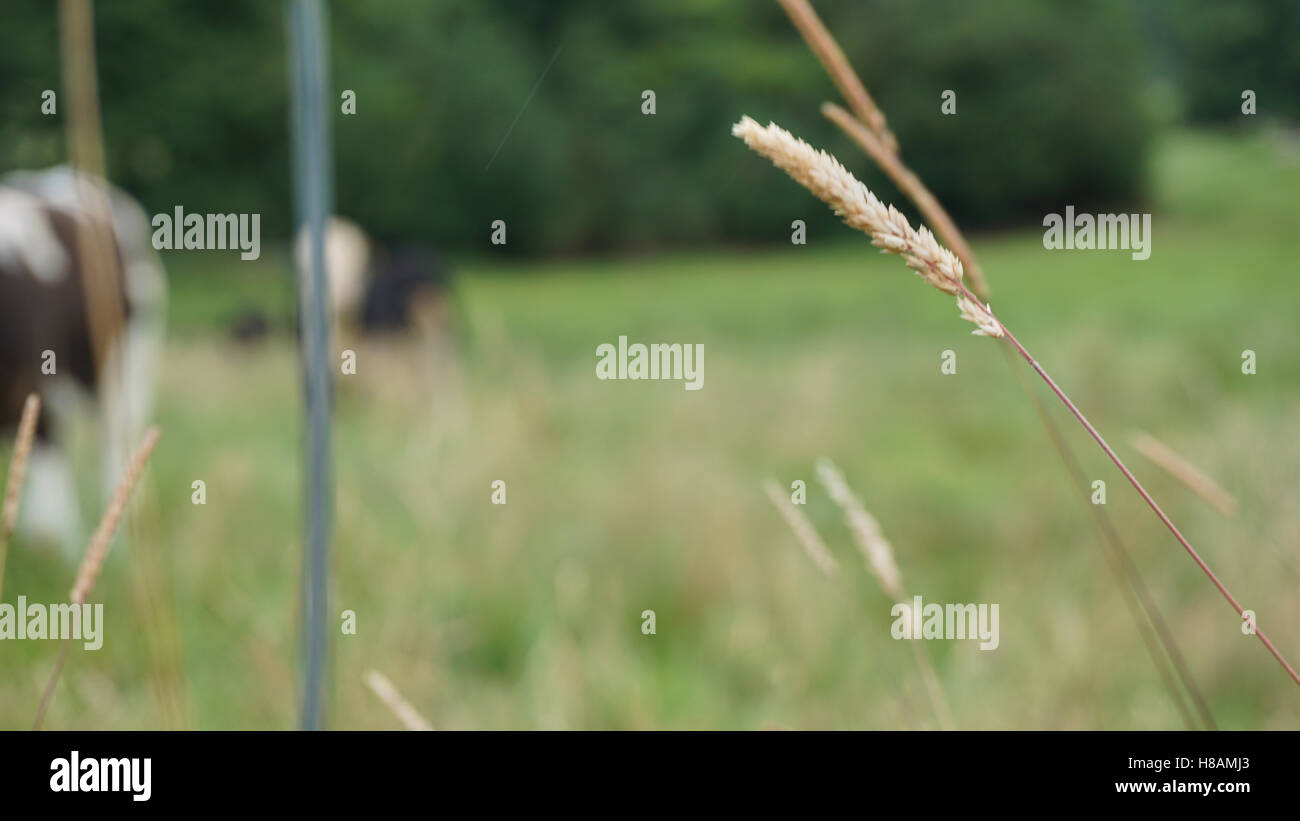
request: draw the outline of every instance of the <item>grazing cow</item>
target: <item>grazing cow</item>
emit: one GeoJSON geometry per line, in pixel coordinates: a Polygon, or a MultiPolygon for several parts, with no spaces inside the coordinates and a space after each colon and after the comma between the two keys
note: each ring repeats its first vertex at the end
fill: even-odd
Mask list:
{"type": "Polygon", "coordinates": [[[447,285],[446,267],[435,253],[419,246],[402,245],[385,254],[383,262],[379,264],[367,288],[362,313],[362,326],[369,332],[405,328],[413,323],[425,327],[443,320],[432,312],[438,311],[447,285]]]}
{"type": "MultiPolygon", "coordinates": [[[[329,304],[334,322],[335,340],[351,337],[357,329],[369,333],[404,329],[413,325],[425,325],[424,315],[428,306],[438,301],[446,286],[445,266],[433,252],[416,245],[398,245],[390,251],[383,247],[373,251],[371,241],[359,226],[345,218],[333,217],[326,223],[325,242],[326,272],[329,290],[329,304]]],[[[305,228],[297,234],[296,257],[301,261],[308,261],[310,252],[305,228]]],[[[232,332],[239,336],[243,327],[253,325],[250,317],[241,316],[232,332]]]]}
{"type": "Polygon", "coordinates": [[[17,172],[0,178],[0,428],[10,428],[18,419],[26,394],[39,393],[44,401],[29,469],[19,530],[31,539],[58,543],[79,553],[86,534],[73,470],[61,434],[78,408],[94,407],[103,449],[103,499],[90,500],[89,510],[99,511],[151,412],[154,373],[160,354],[165,318],[166,285],[161,263],[151,244],[149,221],[137,202],[116,189],[107,188],[108,217],[86,204],[104,199],[87,196],[91,181],[63,166],[38,172],[17,172]],[[118,322],[108,324],[108,336],[97,345],[88,322],[88,307],[104,306],[118,322]],[[103,304],[90,301],[83,286],[87,269],[110,280],[100,289],[108,298],[103,304]],[[106,238],[112,257],[106,260],[89,256],[87,236],[106,238]]]}
{"type": "MultiPolygon", "coordinates": [[[[327,285],[329,292],[328,307],[336,322],[350,323],[355,317],[364,295],[371,246],[366,235],[356,223],[339,217],[332,217],[325,224],[324,244],[327,285]]],[[[299,265],[309,265],[311,252],[308,231],[304,228],[299,231],[295,251],[299,265]]]]}
{"type": "MultiPolygon", "coordinates": [[[[445,296],[448,285],[447,268],[439,256],[423,246],[408,244],[376,247],[356,222],[333,216],[326,222],[325,245],[326,273],[329,290],[328,306],[334,341],[343,347],[353,343],[359,333],[372,334],[414,328],[425,334],[442,332],[448,322],[445,296]]],[[[262,340],[280,324],[258,307],[249,305],[241,308],[228,319],[228,333],[233,340],[246,344],[262,340]]],[[[294,250],[296,263],[301,265],[311,260],[307,233],[304,228],[297,234],[294,250]]]]}

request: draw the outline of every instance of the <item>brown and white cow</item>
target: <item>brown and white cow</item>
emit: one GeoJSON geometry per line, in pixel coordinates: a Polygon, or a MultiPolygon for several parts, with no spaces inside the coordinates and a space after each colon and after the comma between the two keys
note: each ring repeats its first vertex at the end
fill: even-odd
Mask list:
{"type": "MultiPolygon", "coordinates": [[[[0,429],[10,429],[17,421],[26,395],[39,392],[44,402],[19,522],[19,532],[34,540],[58,543],[71,551],[80,551],[85,536],[76,479],[62,439],[72,415],[90,409],[102,447],[100,486],[106,498],[132,444],[140,437],[151,411],[154,375],[160,355],[165,321],[166,284],[161,263],[152,246],[149,222],[141,207],[123,192],[110,188],[89,189],[89,180],[64,166],[37,172],[19,172],[0,177],[0,429]],[[88,263],[91,271],[109,280],[100,290],[119,321],[110,326],[98,358],[87,315],[88,300],[85,286],[88,263]],[[111,229],[89,234],[109,239],[111,258],[92,260],[86,242],[87,226],[103,226],[111,221],[111,229]],[[107,191],[108,216],[88,204],[106,200],[87,195],[88,190],[107,191]]],[[[88,510],[99,511],[104,498],[89,501],[88,510]]]]}

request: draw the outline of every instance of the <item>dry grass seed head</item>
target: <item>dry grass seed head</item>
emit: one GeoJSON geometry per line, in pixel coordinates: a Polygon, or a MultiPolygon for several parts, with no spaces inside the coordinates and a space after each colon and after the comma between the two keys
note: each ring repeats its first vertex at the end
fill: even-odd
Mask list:
{"type": "Polygon", "coordinates": [[[885,593],[897,603],[904,600],[901,573],[895,561],[892,547],[884,537],[879,524],[851,491],[838,468],[829,459],[821,458],[816,462],[816,473],[832,498],[843,510],[846,522],[871,573],[885,593]]]}
{"type": "Polygon", "coordinates": [[[827,578],[835,578],[838,574],[838,564],[823,542],[810,520],[790,499],[786,492],[776,480],[769,478],[764,483],[765,492],[801,545],[817,567],[827,578]]]}
{"type": "MultiPolygon", "coordinates": [[[[866,233],[882,251],[897,254],[925,281],[942,292],[952,295],[962,294],[963,266],[955,254],[942,246],[927,228],[914,229],[903,214],[892,206],[886,206],[833,156],[812,146],[773,123],[763,127],[746,115],[731,131],[757,153],[765,157],[824,202],[851,227],[866,233]]],[[[1001,327],[984,306],[967,299],[968,304],[959,304],[962,317],[977,324],[979,335],[1002,336],[1001,327]]]]}
{"type": "Polygon", "coordinates": [[[98,576],[112,542],[119,521],[125,510],[131,495],[143,472],[152,451],[160,435],[159,429],[154,427],[147,432],[115,489],[112,497],[89,544],[70,595],[70,601],[75,604],[84,603],[98,576]]]}

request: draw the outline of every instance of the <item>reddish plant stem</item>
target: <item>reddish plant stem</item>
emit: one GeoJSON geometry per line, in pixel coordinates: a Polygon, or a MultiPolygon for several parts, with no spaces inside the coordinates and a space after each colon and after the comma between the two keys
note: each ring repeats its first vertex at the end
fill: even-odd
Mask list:
{"type": "MultiPolygon", "coordinates": [[[[1209,579],[1240,616],[1244,617],[1244,610],[1189,542],[1097,430],[1005,325],[990,310],[989,314],[1001,329],[1005,337],[1025,360],[1065,405],[1137,491],[1209,579]]],[[[1262,630],[1256,626],[1253,632],[1299,686],[1300,675],[1282,655],[1262,630]]],[[[978,298],[961,283],[957,283],[960,290],[970,299],[979,302],[978,298]]]]}

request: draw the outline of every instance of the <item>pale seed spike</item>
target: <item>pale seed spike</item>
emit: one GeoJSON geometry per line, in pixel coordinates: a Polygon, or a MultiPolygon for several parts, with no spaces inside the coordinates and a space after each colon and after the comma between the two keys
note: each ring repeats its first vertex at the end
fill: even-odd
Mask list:
{"type": "Polygon", "coordinates": [[[815,469],[818,477],[836,503],[842,510],[849,528],[870,572],[886,595],[896,602],[904,602],[901,573],[895,561],[892,548],[883,535],[880,525],[852,492],[840,471],[829,459],[823,457],[816,462],[815,469]]]}
{"type": "Polygon", "coordinates": [[[1004,337],[1004,331],[1000,323],[991,315],[991,309],[961,294],[956,300],[961,314],[961,318],[974,323],[978,329],[972,332],[975,335],[993,337],[1004,337]]]}
{"type": "Polygon", "coordinates": [[[832,208],[848,225],[869,235],[874,245],[887,252],[901,255],[908,266],[935,288],[949,294],[960,293],[964,269],[958,257],[942,246],[927,228],[913,229],[903,214],[893,207],[885,205],[830,154],[816,149],[773,123],[763,127],[746,115],[733,128],[732,133],[743,140],[748,147],[768,159],[832,208]]]}
{"type": "Polygon", "coordinates": [[[838,564],[823,542],[810,520],[791,502],[789,497],[775,480],[769,478],[764,483],[764,491],[773,505],[778,511],[800,544],[820,571],[828,578],[837,577],[839,570],[838,564]]]}

